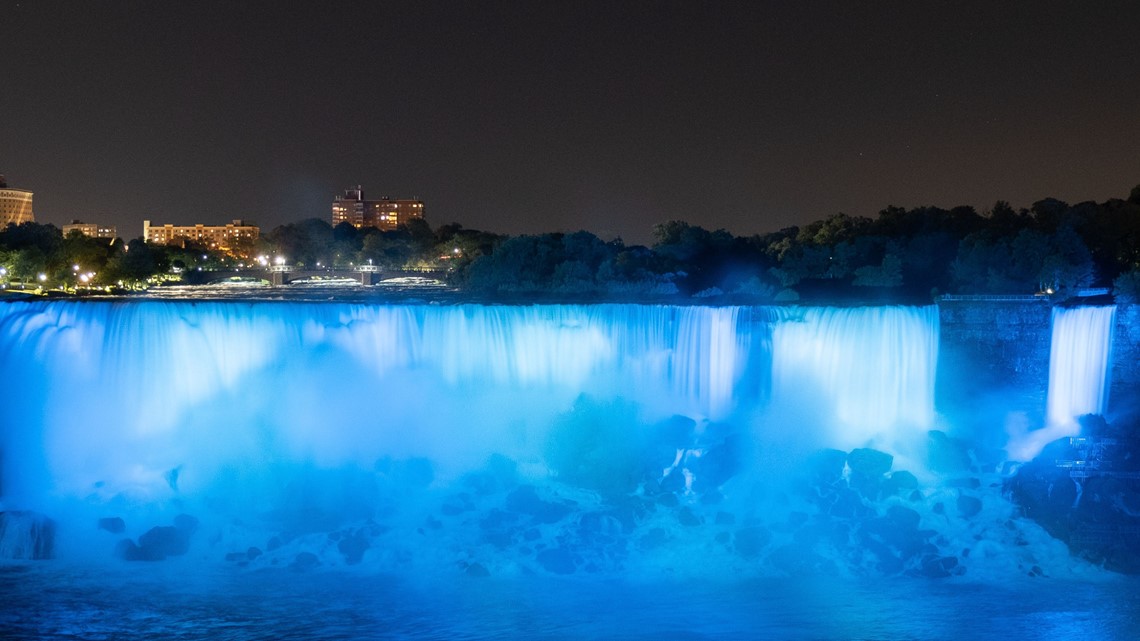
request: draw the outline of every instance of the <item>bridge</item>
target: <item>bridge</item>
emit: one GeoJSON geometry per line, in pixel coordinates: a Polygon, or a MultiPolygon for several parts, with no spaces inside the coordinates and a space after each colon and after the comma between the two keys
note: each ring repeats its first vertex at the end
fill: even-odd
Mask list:
{"type": "Polygon", "coordinates": [[[261,279],[268,281],[274,286],[283,286],[300,281],[329,280],[355,280],[364,286],[375,285],[385,280],[404,277],[419,277],[443,281],[446,275],[446,270],[423,270],[387,269],[372,265],[365,265],[349,268],[318,268],[298,267],[290,265],[273,265],[265,268],[247,269],[219,272],[217,280],[236,276],[261,279]]]}

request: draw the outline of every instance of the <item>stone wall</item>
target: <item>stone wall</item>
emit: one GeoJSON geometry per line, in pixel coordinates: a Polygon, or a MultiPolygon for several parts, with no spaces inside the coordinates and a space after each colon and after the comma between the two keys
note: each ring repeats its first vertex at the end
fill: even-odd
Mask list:
{"type": "Polygon", "coordinates": [[[1140,305],[1118,305],[1114,332],[1112,361],[1113,359],[1112,378],[1114,392],[1118,385],[1134,392],[1140,388],[1140,305]]]}
{"type": "Polygon", "coordinates": [[[945,357],[953,364],[962,364],[979,375],[993,377],[1018,386],[1047,386],[1048,380],[1052,308],[1046,298],[1031,299],[942,301],[939,305],[941,330],[940,359],[945,357]]]}
{"type": "MultiPolygon", "coordinates": [[[[939,373],[939,403],[968,405],[972,399],[999,390],[1020,395],[1021,405],[1036,405],[1039,398],[1042,412],[1049,376],[1049,362],[1052,332],[1052,304],[1046,299],[1011,299],[1005,300],[944,300],[939,303],[941,330],[939,373]]],[[[1113,343],[1109,410],[1131,413],[1140,409],[1140,348],[1140,305],[1118,305],[1113,343]]]]}

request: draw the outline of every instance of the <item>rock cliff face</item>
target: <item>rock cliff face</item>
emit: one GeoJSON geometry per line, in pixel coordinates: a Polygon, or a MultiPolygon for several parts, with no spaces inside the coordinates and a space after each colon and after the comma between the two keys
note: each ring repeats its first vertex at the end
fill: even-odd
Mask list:
{"type": "MultiPolygon", "coordinates": [[[[977,412],[978,399],[1000,394],[1007,409],[1029,413],[1031,424],[1042,424],[1046,390],[1048,386],[1052,324],[1052,307],[1047,299],[1037,299],[943,301],[939,303],[940,329],[940,346],[936,404],[940,412],[949,415],[977,412]]],[[[1135,415],[1140,408],[1140,325],[1140,305],[1117,305],[1111,360],[1109,413],[1135,415]]]]}
{"type": "Polygon", "coordinates": [[[1130,405],[1134,402],[1127,396],[1136,396],[1140,386],[1140,305],[1118,305],[1113,340],[1112,397],[1130,405]]]}
{"type": "Polygon", "coordinates": [[[1112,570],[1132,574],[1140,574],[1140,455],[1140,440],[1135,429],[1114,427],[1095,417],[1088,417],[1083,422],[1082,437],[1061,439],[1048,445],[1038,457],[1018,470],[1017,474],[1006,481],[1005,490],[1020,507],[1024,515],[1039,523],[1052,535],[1066,543],[1073,554],[1112,570]]]}

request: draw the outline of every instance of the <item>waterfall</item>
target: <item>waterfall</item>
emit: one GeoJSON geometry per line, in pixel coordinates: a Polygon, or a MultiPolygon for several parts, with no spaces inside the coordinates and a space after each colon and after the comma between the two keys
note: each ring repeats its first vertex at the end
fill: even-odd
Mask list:
{"type": "MultiPolygon", "coordinates": [[[[533,479],[556,477],[561,464],[565,479],[590,477],[588,487],[606,487],[605,473],[627,479],[645,452],[667,450],[658,470],[674,462],[699,485],[698,458],[711,467],[720,455],[703,450],[734,432],[752,438],[780,438],[792,428],[764,413],[765,406],[791,403],[819,409],[831,432],[815,446],[844,446],[899,429],[926,428],[930,423],[939,316],[934,308],[803,309],[634,305],[459,306],[259,302],[126,302],[20,301],[0,304],[0,353],[7,396],[0,408],[1,508],[32,510],[64,523],[69,513],[96,519],[148,512],[131,523],[168,521],[175,506],[198,505],[198,514],[278,514],[284,509],[367,518],[376,484],[404,462],[441,484],[455,482],[496,456],[506,457],[533,479]],[[671,420],[670,441],[651,430],[671,420]]],[[[8,529],[10,537],[33,528],[8,529]]]]}
{"type": "Polygon", "coordinates": [[[907,429],[928,430],[933,420],[935,371],[939,334],[939,312],[934,305],[920,308],[891,306],[866,308],[808,308],[776,325],[773,340],[773,397],[787,403],[812,407],[830,427],[833,441],[840,446],[859,446],[879,435],[889,435],[907,429]]]}
{"type": "Polygon", "coordinates": [[[1050,369],[1047,399],[1047,421],[1050,427],[1076,428],[1076,417],[1087,414],[1104,414],[1108,401],[1110,360],[1116,306],[1098,307],[1054,308],[1052,316],[1052,336],[1050,356],[1050,369]]]}
{"type": "Polygon", "coordinates": [[[721,420],[734,410],[735,390],[750,360],[749,326],[739,308],[614,305],[510,306],[374,306],[345,304],[128,302],[10,302],[0,309],[0,347],[11,401],[1,410],[8,429],[0,437],[0,451],[20,461],[21,473],[7,472],[6,494],[30,488],[76,494],[161,496],[170,493],[163,476],[188,460],[198,460],[199,474],[184,470],[181,491],[234,460],[281,457],[333,464],[396,453],[457,458],[466,449],[472,458],[500,448],[536,450],[544,421],[569,409],[580,394],[628,398],[663,416],[675,413],[721,420]]]}

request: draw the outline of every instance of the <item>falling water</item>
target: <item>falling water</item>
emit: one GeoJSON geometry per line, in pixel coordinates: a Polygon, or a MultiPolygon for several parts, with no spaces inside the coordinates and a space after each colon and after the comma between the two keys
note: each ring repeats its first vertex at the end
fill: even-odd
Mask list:
{"type": "Polygon", "coordinates": [[[1108,400],[1110,359],[1116,306],[1098,307],[1054,308],[1052,318],[1052,334],[1049,382],[1047,400],[1047,420],[1050,426],[1069,430],[1076,429],[1076,417],[1087,414],[1104,414],[1108,400]]]}
{"type": "Polygon", "coordinates": [[[895,307],[853,308],[809,308],[777,325],[773,341],[774,398],[801,403],[807,400],[818,408],[827,408],[822,421],[831,427],[832,442],[839,446],[859,446],[876,437],[903,431],[928,430],[934,418],[934,365],[937,361],[939,320],[937,307],[930,306],[922,308],[895,307]]]}
{"type": "Polygon", "coordinates": [[[833,445],[856,444],[899,425],[925,427],[930,423],[938,324],[935,308],[805,309],[791,312],[730,307],[600,306],[383,306],[324,304],[144,302],[122,303],[17,302],[4,305],[0,333],[10,400],[4,408],[5,496],[10,501],[52,495],[108,501],[120,496],[152,504],[215,487],[221,477],[256,484],[262,472],[294,460],[323,466],[366,465],[383,456],[428,457],[441,471],[458,475],[492,453],[504,453],[542,468],[550,423],[582,397],[626,400],[640,407],[637,419],[651,421],[675,414],[719,422],[769,396],[770,384],[776,397],[833,409],[833,445]]]}

